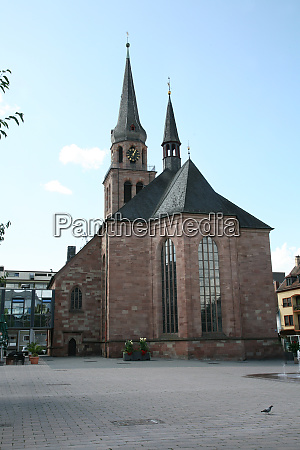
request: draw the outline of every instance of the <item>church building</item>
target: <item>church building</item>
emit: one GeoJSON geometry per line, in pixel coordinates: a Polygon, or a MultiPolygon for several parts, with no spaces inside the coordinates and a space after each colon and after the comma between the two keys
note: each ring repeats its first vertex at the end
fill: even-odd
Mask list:
{"type": "Polygon", "coordinates": [[[281,350],[276,331],[276,299],[274,295],[269,240],[270,227],[214,191],[190,158],[182,164],[180,153],[180,141],[169,91],[162,146],[163,172],[157,176],[155,170],[148,170],[146,135],[139,118],[127,42],[127,56],[118,121],[111,133],[111,164],[104,180],[104,222],[99,231],[51,280],[50,288],[55,290],[54,327],[49,345],[52,356],[83,355],[101,355],[107,357],[121,357],[126,339],[138,342],[141,336],[147,339],[152,356],[182,358],[240,359],[276,357],[280,355],[281,350]]]}

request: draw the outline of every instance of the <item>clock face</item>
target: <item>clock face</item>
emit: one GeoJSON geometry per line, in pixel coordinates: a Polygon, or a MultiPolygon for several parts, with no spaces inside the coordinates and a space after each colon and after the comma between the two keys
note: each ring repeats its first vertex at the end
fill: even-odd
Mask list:
{"type": "Polygon", "coordinates": [[[140,157],[140,153],[139,150],[134,147],[131,147],[131,148],[127,150],[126,154],[129,160],[133,162],[137,161],[140,157]]]}

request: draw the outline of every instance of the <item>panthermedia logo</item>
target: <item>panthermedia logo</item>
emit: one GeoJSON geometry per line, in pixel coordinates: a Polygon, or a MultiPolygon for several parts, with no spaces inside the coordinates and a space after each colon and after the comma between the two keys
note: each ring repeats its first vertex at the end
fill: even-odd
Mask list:
{"type": "Polygon", "coordinates": [[[239,223],[236,217],[224,217],[223,213],[212,213],[198,217],[186,217],[182,214],[164,215],[146,220],[142,218],[138,218],[132,221],[122,217],[121,213],[117,213],[112,217],[107,217],[106,220],[97,218],[89,219],[78,218],[74,219],[69,213],[54,213],[53,230],[54,237],[61,237],[62,233],[68,230],[73,236],[78,238],[87,237],[92,237],[96,234],[100,236],[108,235],[109,237],[134,236],[140,237],[151,236],[159,236],[166,237],[183,236],[194,237],[198,235],[214,237],[219,236],[235,237],[240,235],[239,227],[239,223]]]}

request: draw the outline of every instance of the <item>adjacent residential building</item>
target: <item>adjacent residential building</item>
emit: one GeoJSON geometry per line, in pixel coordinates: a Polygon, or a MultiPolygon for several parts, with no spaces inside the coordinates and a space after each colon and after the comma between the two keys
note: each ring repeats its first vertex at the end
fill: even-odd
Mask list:
{"type": "Polygon", "coordinates": [[[6,270],[4,266],[0,266],[1,287],[5,287],[11,289],[46,289],[51,279],[56,273],[52,271],[27,271],[7,269],[6,270]]]}
{"type": "Polygon", "coordinates": [[[278,306],[280,318],[280,334],[286,341],[295,340],[299,340],[300,334],[300,256],[295,256],[295,265],[291,272],[287,275],[277,290],[278,306]]]}
{"type": "MultiPolygon", "coordinates": [[[[181,165],[180,141],[169,91],[162,147],[163,171],[159,176],[147,166],[148,150],[146,143],[146,133],[140,122],[133,82],[128,45],[127,54],[118,121],[111,133],[111,164],[104,180],[105,222],[98,233],[52,278],[49,287],[55,290],[55,307],[51,353],[56,356],[97,354],[107,357],[121,357],[126,339],[138,341],[140,337],[147,337],[152,355],[164,357],[237,359],[275,357],[281,354],[276,328],[276,315],[277,307],[272,278],[269,236],[271,227],[215,192],[190,158],[181,165]]],[[[218,164],[215,158],[211,164],[218,164]]]]}

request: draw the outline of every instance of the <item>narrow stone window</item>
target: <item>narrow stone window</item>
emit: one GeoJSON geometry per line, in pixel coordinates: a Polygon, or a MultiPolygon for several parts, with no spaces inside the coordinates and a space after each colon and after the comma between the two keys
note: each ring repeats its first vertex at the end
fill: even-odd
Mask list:
{"type": "Polygon", "coordinates": [[[82,309],[82,291],[77,287],[76,287],[72,290],[71,295],[71,310],[78,310],[82,309]]]}
{"type": "Polygon", "coordinates": [[[130,181],[126,181],[124,184],[124,203],[127,203],[130,199],[131,201],[132,195],[132,185],[130,181]]]}
{"type": "Polygon", "coordinates": [[[142,182],[138,182],[136,185],[136,194],[138,194],[143,188],[144,187],[142,182]]]}
{"type": "Polygon", "coordinates": [[[120,145],[118,148],[119,163],[122,163],[123,161],[123,149],[120,145]]]}
{"type": "Polygon", "coordinates": [[[108,211],[111,207],[111,185],[109,185],[108,188],[108,209],[107,207],[108,211]]]}
{"type": "Polygon", "coordinates": [[[219,259],[217,245],[210,237],[204,237],[200,243],[198,249],[199,269],[200,291],[201,312],[202,332],[222,332],[221,299],[219,266],[219,259]]]}
{"type": "Polygon", "coordinates": [[[175,247],[171,239],[167,239],[164,244],[161,251],[161,261],[162,283],[162,309],[163,329],[163,333],[178,333],[178,323],[177,300],[177,286],[176,263],[176,256],[175,247]]]}

